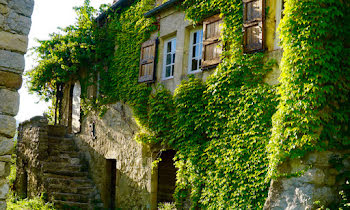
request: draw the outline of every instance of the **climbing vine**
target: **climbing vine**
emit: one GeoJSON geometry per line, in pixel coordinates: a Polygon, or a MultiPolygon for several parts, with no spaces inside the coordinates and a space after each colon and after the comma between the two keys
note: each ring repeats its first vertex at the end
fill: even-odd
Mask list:
{"type": "MultiPolygon", "coordinates": [[[[155,87],[153,93],[151,86],[137,83],[141,43],[149,39],[151,32],[157,31],[152,18],[146,18],[142,15],[154,7],[154,0],[138,0],[129,7],[109,13],[106,23],[97,27],[87,27],[94,30],[91,40],[93,53],[88,53],[87,59],[94,64],[89,73],[101,77],[99,95],[95,100],[86,100],[87,107],[100,107],[116,101],[127,102],[133,109],[142,131],[137,135],[136,140],[148,144],[158,144],[176,149],[175,163],[178,170],[175,196],[178,206],[183,206],[190,201],[192,208],[230,209],[262,209],[266,198],[270,178],[276,175],[276,167],[287,158],[302,157],[307,151],[328,149],[349,146],[349,88],[350,81],[348,41],[345,37],[350,37],[348,24],[349,16],[346,12],[350,4],[335,0],[287,0],[283,19],[280,27],[283,50],[283,57],[280,67],[281,71],[280,86],[269,86],[263,82],[263,78],[276,62],[271,60],[266,62],[263,53],[244,54],[242,48],[243,6],[241,0],[185,0],[181,6],[189,20],[196,24],[211,15],[219,13],[224,19],[222,39],[224,50],[221,64],[215,69],[215,73],[205,82],[193,77],[183,80],[173,95],[162,86],[155,87]]],[[[35,85],[39,80],[47,84],[47,79],[41,75],[40,66],[31,73],[33,90],[42,93],[47,91],[43,86],[35,85]]],[[[80,66],[73,61],[81,59],[75,53],[69,53],[67,59],[61,54],[57,55],[60,61],[73,60],[66,71],[76,75],[80,66]]],[[[42,62],[51,62],[51,57],[42,57],[42,62]]],[[[87,52],[92,52],[82,47],[83,39],[79,46],[87,52]]],[[[53,53],[59,53],[58,47],[53,53]]],[[[51,47],[41,46],[46,50],[51,47]]]]}

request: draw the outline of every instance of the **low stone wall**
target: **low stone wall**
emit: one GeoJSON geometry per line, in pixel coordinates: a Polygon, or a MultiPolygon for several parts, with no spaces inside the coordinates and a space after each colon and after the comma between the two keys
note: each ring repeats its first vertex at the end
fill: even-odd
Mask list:
{"type": "Polygon", "coordinates": [[[103,117],[99,118],[96,114],[92,113],[82,120],[81,133],[77,135],[75,139],[78,147],[87,161],[89,167],[89,171],[93,179],[101,194],[102,201],[106,206],[110,201],[110,195],[108,191],[109,180],[109,176],[106,170],[108,159],[116,160],[116,168],[117,172],[116,177],[116,194],[115,201],[116,207],[120,207],[127,209],[149,209],[153,205],[154,209],[157,201],[151,202],[152,198],[151,194],[154,193],[151,182],[152,176],[152,153],[148,147],[139,143],[134,140],[134,136],[138,131],[138,127],[134,119],[130,107],[122,103],[117,103],[109,106],[107,111],[103,117]]]}
{"type": "Polygon", "coordinates": [[[14,117],[18,112],[19,106],[19,95],[17,91],[22,85],[22,75],[24,68],[24,55],[27,51],[28,37],[27,38],[31,25],[31,16],[34,4],[34,0],[0,0],[0,209],[6,209],[6,195],[9,189],[6,179],[10,171],[10,164],[13,147],[13,139],[16,129],[16,121],[14,117]]]}
{"type": "Polygon", "coordinates": [[[282,164],[278,169],[280,174],[294,174],[301,171],[303,173],[294,177],[283,177],[272,181],[270,186],[268,198],[266,201],[264,209],[278,209],[295,210],[314,209],[323,205],[328,206],[339,202],[341,198],[339,192],[341,189],[341,185],[345,184],[345,178],[343,175],[350,172],[350,150],[345,151],[336,151],[314,152],[310,153],[301,159],[289,160],[282,164]]]}
{"type": "Polygon", "coordinates": [[[16,192],[22,197],[29,197],[31,198],[39,195],[40,193],[45,191],[43,176],[43,166],[42,161],[47,160],[48,156],[48,122],[46,118],[42,117],[35,117],[20,124],[18,130],[17,157],[17,166],[15,188],[16,186],[16,192]]]}

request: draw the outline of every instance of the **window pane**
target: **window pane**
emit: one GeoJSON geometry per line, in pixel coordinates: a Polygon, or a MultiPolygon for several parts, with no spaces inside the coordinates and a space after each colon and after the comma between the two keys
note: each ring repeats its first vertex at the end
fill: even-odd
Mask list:
{"type": "Polygon", "coordinates": [[[167,44],[167,51],[168,53],[171,52],[171,46],[172,48],[171,42],[170,40],[167,44]]]}
{"type": "Polygon", "coordinates": [[[199,33],[196,32],[194,33],[193,34],[193,44],[196,44],[198,39],[197,34],[199,33]]]}
{"type": "Polygon", "coordinates": [[[197,70],[197,67],[198,63],[197,59],[192,59],[192,66],[191,70],[193,71],[197,70]]]}
{"type": "Polygon", "coordinates": [[[166,59],[166,65],[173,63],[171,62],[171,58],[172,54],[167,54],[166,59]]]}
{"type": "Polygon", "coordinates": [[[172,45],[172,50],[170,51],[175,53],[176,49],[176,39],[175,39],[171,41],[172,45]]]}
{"type": "Polygon", "coordinates": [[[171,76],[175,75],[174,74],[174,65],[172,65],[171,68],[171,76]]]}
{"type": "Polygon", "coordinates": [[[173,59],[172,57],[172,63],[175,63],[175,53],[173,53],[172,55],[173,59]]]}
{"type": "Polygon", "coordinates": [[[258,18],[262,18],[262,13],[261,0],[257,0],[259,1],[255,1],[247,3],[246,8],[247,6],[246,15],[246,21],[251,21],[258,18]]]}
{"type": "Polygon", "coordinates": [[[192,57],[196,57],[196,46],[193,46],[192,49],[192,57]]]}
{"type": "Polygon", "coordinates": [[[166,72],[165,77],[170,77],[171,75],[171,66],[168,66],[167,65],[166,70],[165,74],[166,72]]]}

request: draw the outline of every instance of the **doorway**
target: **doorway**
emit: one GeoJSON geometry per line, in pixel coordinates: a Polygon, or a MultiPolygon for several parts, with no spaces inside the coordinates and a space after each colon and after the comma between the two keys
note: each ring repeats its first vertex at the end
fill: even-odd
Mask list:
{"type": "Polygon", "coordinates": [[[173,194],[174,194],[176,182],[176,169],[174,163],[174,159],[173,161],[176,152],[173,150],[162,151],[161,157],[160,155],[161,160],[158,164],[158,180],[157,199],[157,203],[164,202],[174,202],[173,194]]]}

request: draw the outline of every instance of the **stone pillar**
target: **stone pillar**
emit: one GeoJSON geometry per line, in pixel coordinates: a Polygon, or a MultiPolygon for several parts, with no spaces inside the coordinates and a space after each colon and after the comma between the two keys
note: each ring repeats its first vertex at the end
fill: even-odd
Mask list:
{"type": "Polygon", "coordinates": [[[13,144],[12,138],[14,137],[16,129],[16,121],[14,117],[18,112],[19,106],[19,95],[17,91],[21,86],[22,82],[22,75],[25,66],[24,61],[24,55],[27,51],[28,39],[28,35],[31,25],[31,17],[35,0],[0,0],[0,209],[6,209],[6,195],[9,189],[6,179],[10,171],[10,161],[12,152],[13,144]]]}

